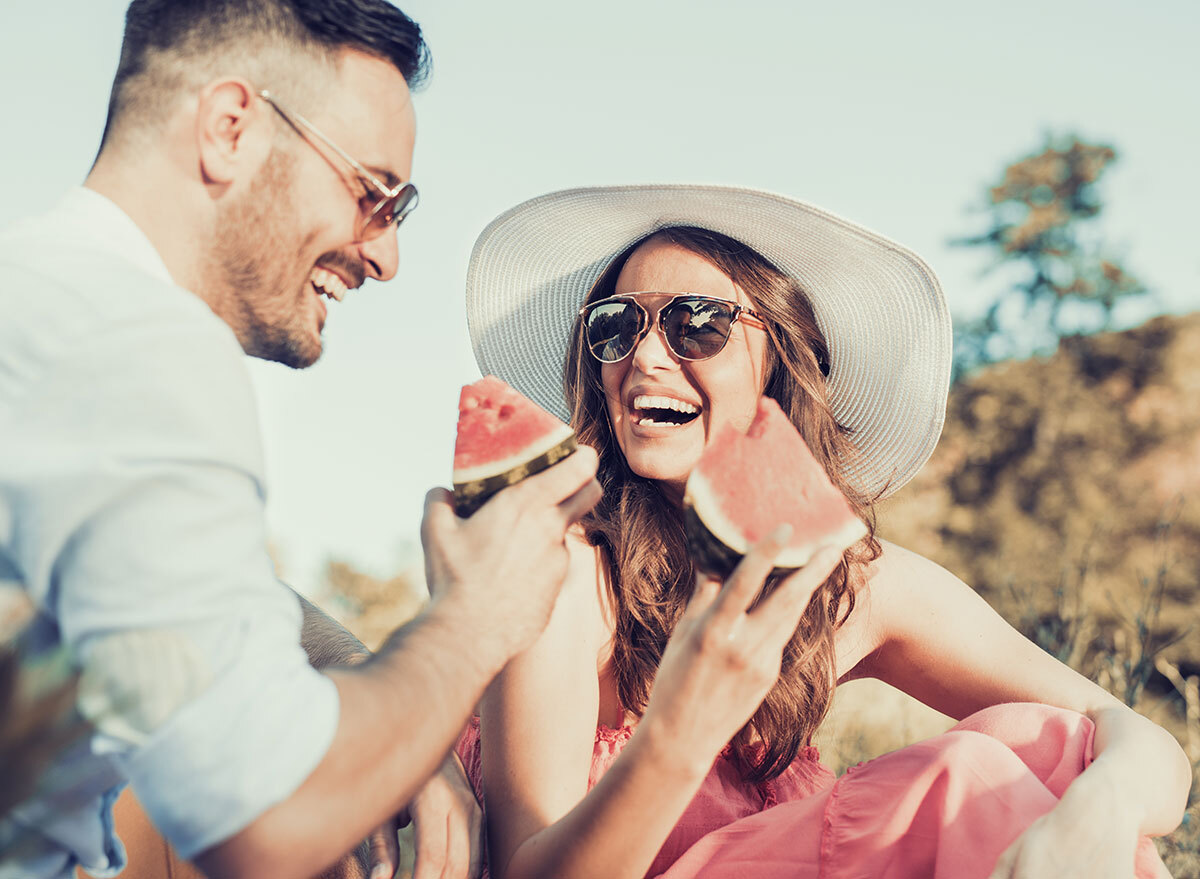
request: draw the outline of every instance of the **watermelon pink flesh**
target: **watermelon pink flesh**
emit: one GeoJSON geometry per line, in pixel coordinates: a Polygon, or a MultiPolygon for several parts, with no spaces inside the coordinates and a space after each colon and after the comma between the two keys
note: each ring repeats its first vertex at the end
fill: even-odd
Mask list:
{"type": "Polygon", "coordinates": [[[835,488],[789,419],[774,400],[764,397],[759,402],[756,417],[745,434],[728,425],[710,441],[687,483],[687,500],[710,532],[724,544],[741,554],[785,521],[794,527],[791,545],[777,558],[777,567],[800,567],[824,544],[850,545],[867,533],[864,524],[853,514],[845,497],[835,488]]]}
{"type": "Polygon", "coordinates": [[[487,376],[463,388],[460,397],[453,479],[455,483],[469,482],[502,473],[521,465],[554,447],[573,433],[569,427],[495,376],[487,376]]]}

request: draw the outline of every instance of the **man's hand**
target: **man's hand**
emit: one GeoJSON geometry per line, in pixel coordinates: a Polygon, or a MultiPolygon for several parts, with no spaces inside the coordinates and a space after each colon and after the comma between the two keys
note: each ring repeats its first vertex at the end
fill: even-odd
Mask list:
{"type": "Polygon", "coordinates": [[[272,854],[272,872],[282,876],[310,875],[315,866],[331,862],[382,817],[413,801],[441,763],[488,682],[514,654],[530,645],[547,623],[567,570],[566,530],[597,503],[602,491],[595,480],[596,452],[582,446],[564,461],[499,493],[467,521],[455,517],[449,492],[438,488],[428,494],[422,532],[428,579],[434,599],[422,614],[392,635],[374,656],[357,667],[329,672],[338,692],[339,724],[328,750],[298,789],[239,832],[197,856],[198,865],[212,875],[257,875],[265,851],[272,854]]]}
{"type": "Polygon", "coordinates": [[[602,495],[595,477],[597,457],[593,450],[583,445],[576,452],[552,467],[498,493],[467,520],[455,517],[450,492],[435,488],[427,495],[422,530],[427,579],[434,600],[431,611],[444,611],[463,637],[473,638],[462,646],[482,657],[498,670],[508,659],[531,644],[546,626],[566,572],[568,557],[565,541],[566,529],[588,512],[602,495]]]}

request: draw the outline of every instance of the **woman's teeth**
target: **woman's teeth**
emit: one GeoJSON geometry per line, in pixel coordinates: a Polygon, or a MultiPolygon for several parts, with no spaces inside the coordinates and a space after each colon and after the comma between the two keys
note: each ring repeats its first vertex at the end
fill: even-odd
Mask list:
{"type": "Polygon", "coordinates": [[[632,400],[638,425],[677,427],[691,422],[700,412],[699,407],[681,400],[663,396],[639,395],[632,400]]]}
{"type": "Polygon", "coordinates": [[[633,401],[634,409],[646,409],[650,408],[657,409],[673,410],[686,414],[696,414],[700,411],[698,407],[680,400],[663,396],[637,395],[633,401]]]}
{"type": "Polygon", "coordinates": [[[348,289],[346,285],[338,275],[320,267],[315,267],[310,274],[310,281],[319,292],[330,298],[340,302],[344,299],[348,289]]]}

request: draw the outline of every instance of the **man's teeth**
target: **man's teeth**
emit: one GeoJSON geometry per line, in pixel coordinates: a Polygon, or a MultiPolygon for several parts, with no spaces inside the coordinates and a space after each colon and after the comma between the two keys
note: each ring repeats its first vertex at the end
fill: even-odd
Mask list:
{"type": "Polygon", "coordinates": [[[310,280],[316,289],[328,297],[340,302],[344,299],[348,289],[346,285],[338,275],[320,267],[315,267],[310,274],[310,280]]]}
{"type": "Polygon", "coordinates": [[[685,414],[694,415],[700,412],[698,407],[684,401],[663,396],[637,395],[632,402],[635,409],[661,409],[677,411],[685,414]]]}

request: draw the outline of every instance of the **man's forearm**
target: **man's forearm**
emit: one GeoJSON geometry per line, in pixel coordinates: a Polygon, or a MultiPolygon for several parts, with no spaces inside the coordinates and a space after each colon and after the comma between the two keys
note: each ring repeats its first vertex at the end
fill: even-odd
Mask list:
{"type": "Polygon", "coordinates": [[[483,648],[479,632],[468,631],[452,612],[436,604],[393,635],[379,652],[360,666],[328,672],[339,690],[340,716],[335,738],[321,762],[292,796],[263,814],[247,828],[197,859],[203,869],[215,875],[255,875],[268,862],[273,876],[306,876],[336,859],[370,831],[382,815],[393,814],[405,806],[441,763],[487,684],[505,659],[483,648]]]}

